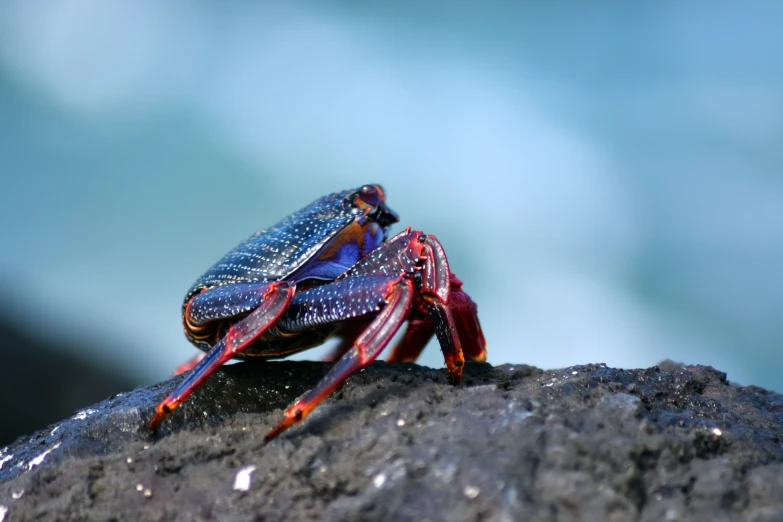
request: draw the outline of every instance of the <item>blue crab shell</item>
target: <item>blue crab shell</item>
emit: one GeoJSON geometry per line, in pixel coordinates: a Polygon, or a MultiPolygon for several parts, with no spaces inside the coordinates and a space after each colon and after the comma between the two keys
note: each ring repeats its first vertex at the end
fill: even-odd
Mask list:
{"type": "MultiPolygon", "coordinates": [[[[336,259],[331,267],[320,265],[317,273],[308,273],[308,263],[348,226],[356,222],[361,223],[367,215],[366,209],[352,204],[352,196],[357,193],[356,188],[324,196],[302,209],[292,214],[273,226],[255,233],[225,255],[193,284],[186,295],[183,308],[191,298],[203,290],[232,283],[267,282],[291,279],[295,273],[297,281],[309,277],[325,279],[332,279],[355,262],[356,258],[379,246],[385,239],[385,226],[372,228],[371,237],[364,237],[360,245],[348,242],[341,246],[338,256],[344,256],[344,260],[336,259]]],[[[396,216],[393,212],[384,207],[386,211],[396,216]]]]}

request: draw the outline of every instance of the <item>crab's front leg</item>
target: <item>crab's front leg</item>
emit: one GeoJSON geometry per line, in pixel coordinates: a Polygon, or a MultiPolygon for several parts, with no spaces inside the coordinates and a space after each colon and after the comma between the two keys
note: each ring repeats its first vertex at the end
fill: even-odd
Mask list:
{"type": "Polygon", "coordinates": [[[437,335],[448,371],[448,381],[453,384],[460,384],[466,352],[470,359],[483,362],[486,358],[485,344],[476,312],[475,304],[461,289],[461,281],[451,273],[445,251],[440,243],[434,235],[426,235],[420,232],[413,232],[409,230],[404,234],[416,239],[421,248],[419,255],[422,263],[422,269],[417,278],[417,308],[424,312],[423,317],[413,317],[401,343],[392,353],[389,361],[415,360],[431,337],[433,332],[437,335]]]}
{"type": "Polygon", "coordinates": [[[264,438],[270,440],[292,425],[299,422],[351,375],[374,361],[390,341],[405,320],[410,310],[414,292],[411,280],[403,275],[393,278],[368,276],[346,279],[311,289],[296,295],[289,310],[276,326],[283,331],[296,331],[326,323],[348,320],[381,310],[354,342],[352,347],[338,360],[329,372],[314,388],[285,411],[283,421],[264,438]]]}
{"type": "Polygon", "coordinates": [[[435,328],[436,333],[447,366],[449,383],[460,384],[464,362],[464,356],[457,328],[450,305],[451,297],[451,274],[445,252],[439,241],[432,235],[426,236],[422,235],[418,238],[426,245],[423,252],[424,264],[420,285],[420,292],[435,328]]]}
{"type": "Polygon", "coordinates": [[[226,334],[198,363],[193,370],[177,387],[172,393],[157,406],[155,414],[149,425],[150,429],[155,430],[165,418],[209,376],[223,364],[236,355],[242,352],[269,328],[283,313],[290,303],[295,291],[295,284],[284,281],[265,284],[236,284],[217,287],[197,295],[186,306],[184,320],[190,328],[197,328],[212,321],[240,316],[250,310],[249,315],[232,325],[226,334]]]}

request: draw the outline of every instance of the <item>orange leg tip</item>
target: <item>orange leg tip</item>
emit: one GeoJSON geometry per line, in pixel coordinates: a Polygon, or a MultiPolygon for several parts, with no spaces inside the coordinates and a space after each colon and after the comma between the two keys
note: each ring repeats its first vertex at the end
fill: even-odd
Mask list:
{"type": "Polygon", "coordinates": [[[487,352],[486,350],[482,350],[482,352],[476,356],[475,356],[471,358],[473,362],[480,363],[485,363],[487,358],[487,352]]]}
{"type": "Polygon", "coordinates": [[[462,376],[462,365],[456,367],[447,369],[447,379],[450,384],[455,385],[460,384],[462,376]]]}
{"type": "Polygon", "coordinates": [[[277,437],[281,433],[289,427],[285,422],[283,422],[275,428],[265,435],[264,441],[267,442],[277,437]]]}
{"type": "Polygon", "coordinates": [[[267,442],[275,438],[294,424],[297,422],[294,418],[286,416],[282,422],[276,427],[267,434],[264,438],[265,442],[267,442]]]}
{"type": "Polygon", "coordinates": [[[164,401],[156,407],[156,412],[149,425],[149,429],[155,431],[159,428],[160,424],[167,418],[176,407],[178,405],[175,403],[168,403],[164,401]]]}
{"type": "Polygon", "coordinates": [[[156,414],[150,422],[148,428],[149,426],[149,430],[153,431],[157,431],[161,423],[164,419],[162,416],[156,413],[156,414]]]}
{"type": "Polygon", "coordinates": [[[283,421],[265,436],[264,440],[268,441],[276,437],[281,433],[293,425],[298,423],[306,416],[306,409],[297,405],[295,405],[286,410],[283,421]]]}
{"type": "Polygon", "coordinates": [[[461,353],[457,356],[456,354],[446,354],[446,359],[447,379],[449,383],[455,385],[460,383],[463,371],[464,364],[464,358],[461,353]]]}

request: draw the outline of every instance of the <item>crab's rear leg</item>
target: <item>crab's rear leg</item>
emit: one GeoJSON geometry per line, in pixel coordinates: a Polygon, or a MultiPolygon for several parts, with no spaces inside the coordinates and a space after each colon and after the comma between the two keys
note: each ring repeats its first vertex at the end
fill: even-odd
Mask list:
{"type": "Polygon", "coordinates": [[[193,299],[186,310],[186,321],[205,322],[221,318],[226,315],[239,315],[249,306],[255,307],[247,316],[230,327],[225,335],[198,363],[193,370],[177,387],[172,393],[157,406],[155,414],[149,425],[150,429],[155,430],[165,418],[209,376],[223,364],[247,348],[273,324],[287,308],[295,292],[295,284],[283,281],[259,285],[228,285],[200,294],[193,299]],[[197,307],[194,311],[190,309],[194,301],[197,307]]]}
{"type": "MultiPolygon", "coordinates": [[[[315,320],[332,321],[343,320],[374,312],[379,307],[384,307],[356,339],[351,347],[335,364],[329,372],[314,388],[285,411],[283,421],[264,438],[270,440],[292,425],[299,422],[352,374],[370,364],[388,344],[406,319],[411,307],[414,291],[411,279],[402,275],[392,279],[383,277],[362,277],[335,282],[297,295],[297,299],[301,299],[302,311],[293,313],[290,321],[283,319],[277,326],[285,328],[286,322],[290,328],[304,327],[304,323],[314,322],[307,319],[309,310],[320,310],[320,314],[309,316],[315,320]]],[[[292,313],[298,303],[293,302],[292,313]]]]}
{"type": "Polygon", "coordinates": [[[398,363],[406,363],[415,362],[418,358],[435,333],[435,329],[434,324],[429,316],[418,318],[410,318],[404,332],[402,338],[397,345],[395,345],[391,353],[387,358],[387,362],[398,363]]]}
{"type": "Polygon", "coordinates": [[[198,364],[207,354],[206,352],[198,352],[198,353],[177,367],[172,375],[176,376],[191,370],[195,368],[198,364]]]}
{"type": "Polygon", "coordinates": [[[352,348],[357,337],[366,329],[371,320],[366,321],[352,321],[347,323],[340,328],[338,335],[339,339],[339,343],[330,350],[321,360],[325,362],[334,362],[338,360],[352,348]]]}

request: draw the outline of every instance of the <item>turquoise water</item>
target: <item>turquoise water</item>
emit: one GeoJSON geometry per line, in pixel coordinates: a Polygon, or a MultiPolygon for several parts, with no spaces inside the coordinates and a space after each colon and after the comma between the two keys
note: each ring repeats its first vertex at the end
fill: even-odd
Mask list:
{"type": "MultiPolygon", "coordinates": [[[[649,366],[663,359],[715,365],[737,381],[782,390],[783,235],[783,38],[778,27],[783,8],[776,3],[584,4],[431,3],[353,8],[314,4],[283,7],[140,2],[18,2],[0,6],[0,273],[9,310],[40,336],[90,339],[91,356],[107,364],[121,364],[141,381],[161,379],[192,353],[179,324],[180,300],[194,279],[239,240],[326,193],[370,182],[382,182],[402,223],[436,234],[446,247],[454,269],[478,304],[492,363],[521,362],[548,367],[600,361],[619,367],[649,366]]],[[[421,362],[440,367],[443,359],[433,344],[421,362]]]]}

